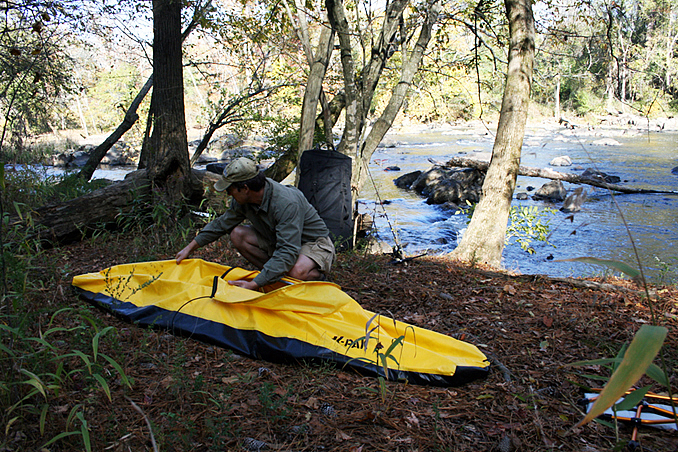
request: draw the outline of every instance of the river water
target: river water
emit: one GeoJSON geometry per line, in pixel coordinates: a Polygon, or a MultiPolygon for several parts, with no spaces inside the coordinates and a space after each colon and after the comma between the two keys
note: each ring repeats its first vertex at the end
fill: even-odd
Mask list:
{"type": "MultiPolygon", "coordinates": [[[[638,267],[632,240],[635,244],[646,277],[654,282],[678,282],[678,195],[652,194],[609,194],[606,190],[584,185],[588,197],[581,210],[574,215],[561,212],[548,216],[551,230],[548,241],[553,245],[532,241],[533,254],[529,254],[513,241],[505,249],[502,262],[505,268],[525,274],[544,274],[554,276],[600,276],[611,273],[606,267],[575,262],[557,262],[561,260],[582,257],[594,257],[621,261],[638,267]],[[630,235],[624,224],[625,219],[630,235]]],[[[360,211],[373,214],[380,238],[392,246],[396,236],[408,255],[448,253],[456,247],[467,224],[468,218],[428,204],[418,194],[394,187],[393,179],[410,171],[430,169],[429,158],[443,162],[454,156],[488,156],[493,146],[493,131],[478,127],[471,129],[465,126],[430,132],[389,135],[388,139],[396,146],[377,149],[370,164],[370,172],[375,184],[368,180],[360,200],[360,211]],[[398,166],[400,171],[384,171],[389,166],[398,166]],[[383,208],[375,199],[387,201],[383,208]]],[[[557,171],[579,174],[586,168],[597,169],[611,175],[619,176],[624,186],[678,191],[678,176],[670,171],[678,165],[678,132],[567,129],[554,124],[528,128],[524,142],[521,165],[546,169],[554,157],[568,155],[574,164],[569,167],[550,167],[557,171]],[[617,141],[619,145],[594,144],[604,136],[617,141]]],[[[519,176],[515,193],[529,193],[528,187],[538,188],[549,180],[519,176]]],[[[560,208],[560,204],[555,205],[530,199],[524,201],[514,200],[512,205],[523,205],[560,208]]],[[[565,183],[570,193],[577,185],[565,183]]]]}
{"type": "MultiPolygon", "coordinates": [[[[621,261],[638,267],[631,239],[635,243],[646,277],[654,282],[678,283],[678,195],[650,194],[617,194],[612,196],[605,190],[584,185],[589,197],[575,216],[561,212],[548,216],[551,230],[548,243],[532,242],[533,254],[528,254],[515,242],[509,243],[503,254],[503,264],[506,269],[526,274],[542,274],[554,276],[601,276],[610,272],[607,268],[588,264],[557,261],[581,257],[594,257],[621,261]],[[624,225],[624,219],[628,225],[630,236],[624,225]]],[[[390,246],[394,246],[396,236],[407,256],[448,253],[456,247],[469,220],[466,215],[456,215],[438,206],[426,204],[422,197],[413,192],[397,188],[392,181],[405,173],[431,168],[429,158],[442,162],[454,156],[475,157],[489,157],[494,141],[493,131],[479,126],[462,126],[413,133],[389,135],[386,141],[391,145],[375,151],[369,166],[371,177],[366,183],[359,199],[359,210],[374,216],[377,236],[390,246]],[[384,171],[391,166],[398,166],[401,171],[384,171]]],[[[630,187],[678,190],[678,175],[671,174],[671,169],[678,166],[678,132],[644,132],[637,130],[569,130],[554,123],[527,128],[523,147],[521,165],[546,169],[554,157],[568,155],[574,164],[569,167],[553,167],[558,171],[580,174],[584,168],[593,168],[621,178],[622,184],[630,187]],[[615,139],[620,145],[594,144],[604,136],[615,139]]],[[[110,167],[95,171],[93,178],[122,179],[131,168],[110,167]]],[[[519,176],[515,193],[532,193],[527,187],[538,188],[548,180],[519,176]]],[[[513,204],[557,208],[561,206],[530,199],[523,201],[514,199],[513,204]]],[[[577,186],[565,183],[568,192],[577,186]]]]}

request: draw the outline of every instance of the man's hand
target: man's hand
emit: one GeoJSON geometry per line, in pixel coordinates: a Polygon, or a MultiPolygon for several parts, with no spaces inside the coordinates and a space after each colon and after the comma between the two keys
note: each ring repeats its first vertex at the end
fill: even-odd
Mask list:
{"type": "Polygon", "coordinates": [[[189,257],[192,252],[199,247],[198,243],[194,240],[192,240],[188,245],[177,253],[175,259],[176,257],[176,263],[180,265],[181,261],[189,257]]]}
{"type": "Polygon", "coordinates": [[[232,285],[251,290],[257,290],[259,289],[259,285],[253,281],[245,280],[231,280],[227,282],[231,285],[232,285]]]}

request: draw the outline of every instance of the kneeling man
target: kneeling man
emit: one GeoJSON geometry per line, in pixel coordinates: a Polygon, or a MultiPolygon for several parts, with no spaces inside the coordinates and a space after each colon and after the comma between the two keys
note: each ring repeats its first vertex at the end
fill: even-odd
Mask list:
{"type": "Polygon", "coordinates": [[[329,230],[314,208],[297,188],[283,185],[268,178],[258,168],[255,162],[247,158],[238,158],[230,163],[224,170],[222,177],[214,186],[217,191],[226,191],[232,198],[229,210],[206,226],[187,246],[177,253],[176,260],[178,265],[196,249],[229,234],[232,242],[241,255],[262,271],[252,280],[228,281],[233,285],[253,290],[280,279],[284,274],[302,280],[313,280],[324,279],[324,274],[329,271],[335,257],[335,248],[329,236],[329,230]],[[240,224],[246,220],[250,221],[248,225],[240,224]]]}

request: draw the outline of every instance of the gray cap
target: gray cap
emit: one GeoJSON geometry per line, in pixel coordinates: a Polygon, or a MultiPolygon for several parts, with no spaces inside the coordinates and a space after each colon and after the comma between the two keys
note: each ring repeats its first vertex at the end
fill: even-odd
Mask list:
{"type": "Polygon", "coordinates": [[[226,166],[223,172],[222,177],[213,187],[219,192],[226,190],[232,183],[239,182],[243,182],[258,176],[259,170],[256,163],[250,159],[245,157],[241,157],[234,160],[226,166]]]}

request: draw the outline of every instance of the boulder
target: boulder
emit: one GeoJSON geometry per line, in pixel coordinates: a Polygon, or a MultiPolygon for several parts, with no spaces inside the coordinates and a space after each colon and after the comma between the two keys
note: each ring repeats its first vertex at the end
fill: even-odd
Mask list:
{"type": "Polygon", "coordinates": [[[224,170],[227,165],[227,163],[210,163],[206,165],[206,171],[220,175],[222,175],[224,170]]]}
{"type": "Polygon", "coordinates": [[[560,156],[553,159],[552,159],[549,165],[554,166],[570,166],[572,165],[572,161],[570,157],[568,156],[560,156]]]}
{"type": "Polygon", "coordinates": [[[678,167],[676,167],[672,169],[671,172],[672,174],[677,175],[678,175],[678,167]]]}
{"type": "Polygon", "coordinates": [[[102,159],[100,163],[105,165],[118,166],[123,166],[134,165],[138,159],[139,153],[125,142],[119,141],[110,148],[102,159]]]}
{"type": "Polygon", "coordinates": [[[616,146],[621,146],[621,143],[616,140],[612,138],[601,138],[603,139],[596,140],[591,143],[595,145],[616,146]]]}
{"type": "Polygon", "coordinates": [[[538,189],[533,196],[533,199],[540,200],[563,201],[567,195],[567,192],[562,182],[560,181],[550,181],[538,189]]]}
{"type": "Polygon", "coordinates": [[[241,146],[231,149],[224,150],[220,155],[219,160],[224,161],[229,161],[236,158],[243,157],[253,158],[262,152],[264,148],[259,146],[247,145],[249,146],[241,146]]]}
{"type": "Polygon", "coordinates": [[[444,168],[435,166],[424,172],[409,173],[395,180],[397,186],[415,191],[421,195],[427,197],[427,204],[442,204],[465,205],[467,201],[472,203],[479,202],[482,185],[484,178],[484,173],[472,168],[444,168]]]}
{"type": "Polygon", "coordinates": [[[609,175],[601,171],[596,170],[588,168],[582,173],[581,177],[588,178],[596,180],[603,181],[610,184],[615,184],[621,182],[621,177],[609,175]]]}
{"type": "Polygon", "coordinates": [[[405,189],[410,189],[415,180],[417,180],[422,173],[422,171],[413,171],[415,172],[408,173],[399,177],[394,180],[394,183],[397,187],[405,189]]]}

